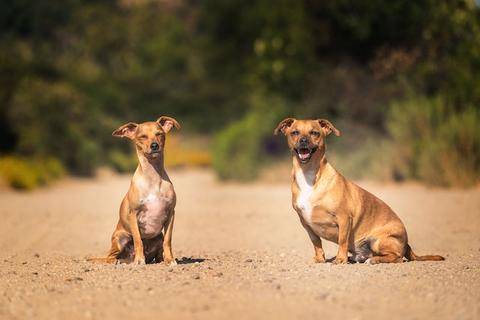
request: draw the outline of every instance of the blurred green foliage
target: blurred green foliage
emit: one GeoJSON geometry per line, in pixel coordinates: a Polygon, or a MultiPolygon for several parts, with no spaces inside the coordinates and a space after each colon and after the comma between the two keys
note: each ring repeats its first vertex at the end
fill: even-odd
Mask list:
{"type": "Polygon", "coordinates": [[[348,176],[358,179],[375,177],[384,180],[419,180],[431,185],[444,186],[466,187],[476,185],[480,176],[480,110],[469,106],[458,112],[449,107],[443,96],[429,97],[411,97],[391,104],[386,122],[388,136],[372,138],[372,133],[362,128],[353,128],[353,133],[365,139],[363,143],[355,145],[350,141],[333,143],[334,155],[334,161],[342,171],[348,176]]]}
{"type": "Polygon", "coordinates": [[[267,98],[262,95],[251,96],[250,103],[252,111],[248,113],[242,118],[234,122],[216,135],[213,152],[213,166],[220,178],[224,180],[232,179],[239,180],[250,180],[256,178],[261,167],[268,156],[266,145],[267,141],[266,137],[272,135],[273,131],[277,124],[276,120],[286,113],[286,103],[281,98],[275,97],[271,97],[267,98]]]}
{"type": "MultiPolygon", "coordinates": [[[[266,155],[278,154],[282,140],[269,137],[273,128],[283,116],[326,118],[340,121],[346,143],[332,139],[332,150],[370,149],[369,154],[377,154],[380,139],[395,151],[399,137],[394,123],[402,123],[396,110],[403,104],[440,113],[441,120],[452,134],[448,139],[440,139],[465,162],[465,172],[478,165],[479,151],[465,152],[452,145],[466,139],[462,135],[478,133],[463,131],[459,121],[475,121],[480,101],[480,10],[473,0],[368,1],[244,0],[165,1],[133,0],[80,1],[76,0],[54,1],[5,0],[0,5],[0,155],[58,159],[71,174],[92,175],[98,166],[107,164],[123,172],[132,166],[131,148],[127,142],[113,139],[109,134],[124,122],[152,120],[162,114],[176,117],[191,134],[215,134],[213,158],[214,167],[221,178],[250,179],[255,177],[266,155]],[[368,138],[348,139],[360,132],[368,133],[368,138]],[[443,105],[441,112],[429,105],[443,105]]],[[[398,167],[396,175],[442,184],[459,184],[454,177],[438,177],[421,169],[447,147],[425,143],[425,154],[398,167]]],[[[353,165],[344,164],[354,172],[358,162],[365,165],[373,161],[366,155],[350,155],[353,165]]],[[[182,157],[204,163],[209,161],[203,153],[182,157]]],[[[408,111],[409,117],[422,117],[423,113],[408,111]]],[[[472,171],[468,176],[477,179],[479,171],[472,171]]]]}
{"type": "Polygon", "coordinates": [[[40,185],[45,185],[63,176],[66,170],[58,160],[51,158],[35,159],[31,159],[9,156],[0,158],[0,176],[4,182],[15,189],[30,190],[40,185]]]}
{"type": "Polygon", "coordinates": [[[428,99],[424,98],[409,99],[393,105],[387,125],[392,137],[393,149],[393,163],[396,169],[404,178],[419,179],[435,185],[453,186],[472,185],[476,183],[480,173],[480,111],[472,107],[468,107],[458,113],[448,107],[443,99],[437,97],[428,99]]]}

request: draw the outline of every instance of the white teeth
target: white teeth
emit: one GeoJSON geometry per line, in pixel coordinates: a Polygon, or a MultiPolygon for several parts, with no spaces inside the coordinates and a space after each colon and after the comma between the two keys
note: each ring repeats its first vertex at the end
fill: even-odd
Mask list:
{"type": "Polygon", "coordinates": [[[312,154],[310,150],[305,148],[301,148],[303,149],[296,149],[297,154],[300,160],[305,161],[309,159],[310,158],[312,154]]]}
{"type": "Polygon", "coordinates": [[[303,160],[308,158],[309,156],[308,152],[307,154],[299,154],[300,159],[302,159],[303,160]]]}

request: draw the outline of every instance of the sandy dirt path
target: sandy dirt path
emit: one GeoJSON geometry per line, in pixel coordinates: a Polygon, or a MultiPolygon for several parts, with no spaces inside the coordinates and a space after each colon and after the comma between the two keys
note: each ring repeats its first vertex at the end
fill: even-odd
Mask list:
{"type": "MultiPolygon", "coordinates": [[[[151,317],[166,319],[340,319],[480,319],[480,190],[450,190],[430,189],[416,185],[385,185],[366,183],[361,184],[391,205],[406,224],[412,246],[418,254],[439,253],[447,257],[445,262],[417,262],[387,265],[351,265],[313,264],[311,245],[290,204],[289,183],[237,185],[217,183],[209,171],[179,171],[170,173],[176,187],[178,202],[173,246],[179,265],[171,268],[160,264],[142,266],[120,265],[95,265],[84,261],[84,256],[104,254],[109,246],[109,239],[117,219],[119,203],[129,184],[129,176],[118,176],[105,179],[64,181],[53,187],[29,193],[19,193],[3,190],[0,194],[0,319],[137,319],[151,317]]],[[[336,245],[326,243],[327,258],[335,255],[336,245]]]]}

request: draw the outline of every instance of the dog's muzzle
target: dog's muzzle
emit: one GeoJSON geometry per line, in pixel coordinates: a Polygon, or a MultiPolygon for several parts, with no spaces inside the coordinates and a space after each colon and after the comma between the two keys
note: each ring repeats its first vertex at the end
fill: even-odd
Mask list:
{"type": "Polygon", "coordinates": [[[160,155],[160,151],[150,151],[152,152],[148,153],[148,156],[152,158],[156,158],[160,155]]]}
{"type": "Polygon", "coordinates": [[[317,149],[316,147],[310,147],[307,143],[301,142],[295,149],[295,151],[301,163],[307,163],[311,158],[317,149]]]}

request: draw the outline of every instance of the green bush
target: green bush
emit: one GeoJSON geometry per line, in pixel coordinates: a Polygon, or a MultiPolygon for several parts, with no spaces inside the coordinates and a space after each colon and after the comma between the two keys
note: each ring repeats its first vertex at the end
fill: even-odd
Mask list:
{"type": "Polygon", "coordinates": [[[38,177],[39,183],[43,185],[48,184],[64,176],[66,172],[65,168],[60,161],[54,158],[48,157],[50,158],[41,158],[31,161],[30,165],[37,170],[38,177]]]}
{"type": "Polygon", "coordinates": [[[129,172],[133,172],[137,166],[138,162],[136,155],[134,152],[129,153],[125,153],[118,150],[114,150],[109,153],[108,159],[108,163],[112,168],[118,172],[122,173],[129,172]]]}
{"type": "Polygon", "coordinates": [[[166,141],[165,165],[167,168],[194,167],[208,167],[212,165],[211,153],[209,147],[209,139],[201,136],[190,136],[186,137],[181,134],[170,134],[166,141]]]}
{"type": "Polygon", "coordinates": [[[11,157],[1,158],[0,165],[0,174],[3,180],[10,186],[17,189],[21,189],[30,190],[34,188],[39,185],[39,181],[38,172],[25,161],[15,158],[11,157]]]}
{"type": "Polygon", "coordinates": [[[285,108],[285,102],[277,98],[269,98],[255,94],[250,100],[251,106],[251,111],[247,113],[245,117],[235,122],[227,127],[218,134],[215,139],[213,154],[213,166],[219,178],[223,180],[227,180],[231,179],[235,180],[246,181],[251,180],[257,177],[260,169],[265,160],[264,143],[266,138],[273,134],[273,130],[284,112],[285,108]]]}
{"type": "Polygon", "coordinates": [[[93,175],[96,169],[103,159],[103,150],[98,140],[100,135],[111,136],[106,133],[105,125],[98,123],[101,113],[95,105],[89,105],[86,99],[75,86],[65,82],[45,81],[39,78],[30,77],[21,83],[13,99],[15,106],[9,113],[9,121],[19,134],[15,153],[27,156],[37,156],[50,155],[60,160],[69,172],[81,175],[93,175]]]}
{"type": "Polygon", "coordinates": [[[11,156],[8,156],[0,158],[0,178],[6,182],[11,187],[16,189],[31,190],[41,185],[45,185],[61,177],[65,174],[64,166],[57,160],[52,158],[38,159],[31,160],[23,158],[11,156]]]}
{"type": "Polygon", "coordinates": [[[392,164],[395,170],[405,178],[418,179],[433,185],[448,186],[471,186],[479,181],[480,173],[480,112],[471,106],[461,110],[456,110],[448,106],[446,102],[440,97],[432,98],[421,98],[409,99],[392,105],[387,122],[387,128],[392,137],[393,150],[392,164]]]}
{"type": "Polygon", "coordinates": [[[330,118],[335,127],[341,131],[342,135],[338,137],[331,135],[327,137],[327,150],[326,157],[342,174],[351,179],[360,179],[372,177],[373,161],[383,152],[383,142],[379,143],[379,135],[378,131],[374,130],[370,127],[348,119],[338,119],[330,118]]]}
{"type": "MultiPolygon", "coordinates": [[[[391,180],[394,174],[391,164],[391,144],[383,138],[379,143],[378,138],[367,138],[362,141],[359,139],[354,139],[355,143],[349,142],[330,143],[333,139],[327,142],[327,157],[332,164],[336,168],[346,177],[350,179],[364,179],[391,180]]],[[[341,127],[345,129],[346,135],[352,135],[356,132],[350,133],[349,127],[341,127]]],[[[344,137],[342,136],[339,141],[344,137]]]]}
{"type": "Polygon", "coordinates": [[[239,121],[234,123],[221,132],[216,138],[213,165],[220,179],[226,180],[231,179],[250,180],[256,177],[258,173],[258,161],[260,161],[260,147],[259,140],[260,136],[255,130],[255,123],[256,115],[252,114],[239,121]]]}

